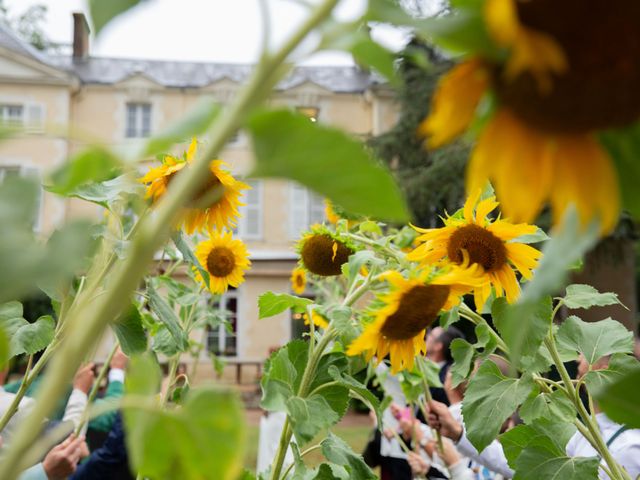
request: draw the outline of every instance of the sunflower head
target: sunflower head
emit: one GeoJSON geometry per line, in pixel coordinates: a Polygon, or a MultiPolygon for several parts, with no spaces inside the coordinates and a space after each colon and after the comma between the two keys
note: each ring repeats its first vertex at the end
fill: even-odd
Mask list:
{"type": "MultiPolygon", "coordinates": [[[[244,280],[245,271],[249,269],[251,263],[249,259],[246,247],[242,241],[232,238],[231,232],[213,232],[210,238],[198,244],[195,249],[195,255],[202,266],[209,274],[209,287],[212,293],[224,293],[229,286],[238,287],[244,280]]],[[[205,285],[204,280],[196,269],[196,279],[205,285]]]]}
{"type": "Polygon", "coordinates": [[[321,226],[315,226],[302,238],[298,244],[298,249],[302,263],[307,271],[322,276],[333,276],[342,274],[341,266],[348,261],[349,256],[355,252],[354,246],[348,241],[339,237],[338,235],[321,226]]]}
{"type": "Polygon", "coordinates": [[[294,293],[301,296],[304,292],[306,287],[306,271],[302,268],[297,267],[292,271],[290,279],[291,283],[291,287],[294,293]]]}
{"type": "MultiPolygon", "coordinates": [[[[231,229],[235,226],[239,215],[238,207],[242,205],[240,201],[242,190],[249,189],[248,185],[235,179],[224,167],[225,163],[219,160],[212,160],[209,166],[209,174],[205,182],[192,196],[187,203],[182,221],[188,234],[198,231],[227,228],[231,229]]],[[[181,159],[166,155],[161,166],[153,168],[139,180],[147,186],[146,197],[156,202],[164,195],[178,173],[185,168],[194,160],[197,150],[197,142],[195,137],[181,159]]]]}
{"type": "MultiPolygon", "coordinates": [[[[326,318],[325,318],[314,310],[312,313],[312,317],[314,326],[325,329],[329,326],[329,323],[326,318]]],[[[308,314],[304,313],[302,316],[305,325],[310,325],[308,314]]]]}
{"type": "Polygon", "coordinates": [[[440,312],[448,310],[460,302],[460,297],[476,286],[480,286],[484,281],[480,270],[476,267],[464,268],[448,267],[442,270],[434,271],[426,269],[419,274],[406,279],[398,272],[388,272],[383,276],[391,285],[389,292],[379,297],[375,302],[379,304],[373,322],[366,326],[362,334],[347,349],[348,356],[365,353],[368,361],[376,354],[378,363],[389,353],[392,372],[396,373],[403,369],[412,369],[416,355],[426,353],[425,330],[437,319],[440,312]]]}
{"type": "Polygon", "coordinates": [[[481,190],[477,190],[474,195],[468,198],[462,211],[458,214],[445,218],[445,227],[436,229],[422,229],[414,227],[421,235],[417,238],[421,243],[406,258],[425,264],[436,262],[453,264],[463,268],[474,266],[480,269],[485,279],[485,283],[474,288],[476,307],[480,310],[491,293],[491,285],[495,288],[497,296],[502,296],[505,292],[508,302],[514,302],[519,294],[519,286],[514,270],[515,268],[526,278],[531,278],[532,270],[536,267],[541,254],[538,250],[523,243],[515,241],[518,237],[535,233],[537,229],[535,225],[513,224],[500,218],[493,220],[487,216],[499,205],[493,196],[480,201],[481,190]]]}

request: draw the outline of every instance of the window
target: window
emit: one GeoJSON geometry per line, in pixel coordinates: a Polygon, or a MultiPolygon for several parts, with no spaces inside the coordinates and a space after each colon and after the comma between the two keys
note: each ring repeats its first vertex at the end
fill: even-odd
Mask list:
{"type": "Polygon", "coordinates": [[[291,183],[289,200],[290,210],[290,234],[291,238],[298,238],[301,233],[312,225],[318,223],[322,223],[325,219],[325,205],[323,199],[299,184],[291,183]]]}
{"type": "MultiPolygon", "coordinates": [[[[40,184],[39,177],[39,173],[38,168],[15,165],[0,165],[0,184],[5,181],[5,179],[17,176],[35,178],[40,184]]],[[[39,231],[41,226],[41,213],[43,197],[41,188],[39,189],[35,204],[36,208],[34,212],[34,217],[32,221],[33,228],[35,231],[39,231]]]]}
{"type": "Polygon", "coordinates": [[[246,205],[239,207],[240,217],[238,220],[238,226],[233,232],[244,239],[251,239],[256,240],[262,238],[262,182],[258,180],[250,180],[245,182],[251,186],[251,190],[245,190],[241,201],[246,205]]]}
{"type": "Polygon", "coordinates": [[[219,309],[226,318],[226,322],[214,328],[209,328],[207,338],[207,347],[210,352],[216,355],[225,356],[237,356],[238,306],[238,291],[230,288],[227,292],[219,297],[219,300],[213,303],[212,308],[219,309]]]}
{"type": "Polygon", "coordinates": [[[306,116],[313,122],[317,122],[318,121],[319,109],[316,107],[302,106],[295,109],[300,113],[301,113],[306,116]]]}
{"type": "Polygon", "coordinates": [[[126,108],[126,138],[133,138],[148,137],[151,132],[151,105],[147,103],[127,103],[126,108]]]}
{"type": "Polygon", "coordinates": [[[0,107],[0,120],[2,124],[18,125],[22,125],[24,121],[24,109],[22,105],[1,104],[0,107]]]}

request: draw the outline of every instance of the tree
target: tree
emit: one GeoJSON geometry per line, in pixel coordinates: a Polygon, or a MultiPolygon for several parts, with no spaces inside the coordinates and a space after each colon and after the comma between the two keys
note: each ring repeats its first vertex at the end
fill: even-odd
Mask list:
{"type": "Polygon", "coordinates": [[[417,40],[413,40],[401,55],[400,74],[404,82],[398,93],[401,110],[398,122],[390,131],[371,139],[370,144],[380,158],[384,160],[393,171],[405,192],[417,226],[435,226],[442,211],[456,211],[464,200],[464,173],[469,151],[468,145],[461,141],[457,141],[443,148],[431,152],[425,148],[423,140],[416,134],[419,124],[427,115],[434,90],[440,76],[450,68],[452,63],[441,56],[432,48],[417,40]],[[428,58],[428,66],[421,65],[428,58]]]}
{"type": "Polygon", "coordinates": [[[5,4],[4,0],[0,0],[0,20],[10,27],[21,38],[37,49],[43,51],[56,46],[48,37],[44,31],[43,24],[46,20],[48,9],[46,5],[37,4],[31,6],[21,13],[15,16],[11,16],[8,8],[5,4]]]}

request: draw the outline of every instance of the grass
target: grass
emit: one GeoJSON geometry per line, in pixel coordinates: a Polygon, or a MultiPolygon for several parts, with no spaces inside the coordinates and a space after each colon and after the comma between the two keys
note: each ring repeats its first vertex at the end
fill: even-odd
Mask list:
{"type": "MultiPolygon", "coordinates": [[[[367,443],[373,427],[365,426],[347,426],[337,425],[330,430],[349,444],[356,453],[362,453],[367,443]]],[[[248,470],[254,471],[256,467],[259,433],[259,426],[250,425],[247,432],[248,446],[244,465],[248,470]]],[[[305,456],[305,463],[312,467],[321,463],[324,459],[320,450],[316,450],[305,456]]],[[[312,446],[318,443],[323,439],[325,435],[320,435],[305,447],[312,446]]]]}

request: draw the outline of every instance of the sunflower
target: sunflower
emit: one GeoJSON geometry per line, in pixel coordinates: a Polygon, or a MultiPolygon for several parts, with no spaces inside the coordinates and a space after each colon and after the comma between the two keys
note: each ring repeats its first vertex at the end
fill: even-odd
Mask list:
{"type": "MultiPolygon", "coordinates": [[[[323,329],[325,329],[328,327],[329,323],[325,318],[314,310],[312,313],[313,325],[323,329]]],[[[305,325],[309,325],[309,321],[308,314],[304,313],[302,316],[305,325]]]]}
{"type": "Polygon", "coordinates": [[[297,249],[301,257],[301,262],[306,270],[317,275],[324,276],[333,276],[342,274],[341,266],[347,262],[350,256],[355,252],[355,247],[348,240],[344,239],[322,226],[318,225],[311,228],[298,243],[297,249]]]}
{"type": "MultiPolygon", "coordinates": [[[[233,239],[231,232],[212,232],[210,238],[198,244],[195,249],[195,255],[202,266],[209,274],[209,288],[211,292],[220,294],[225,292],[229,286],[237,287],[244,282],[244,274],[251,264],[245,244],[241,240],[233,239]]],[[[196,269],[196,279],[206,285],[201,275],[196,269]]]]}
{"type": "Polygon", "coordinates": [[[583,225],[598,218],[603,233],[609,232],[617,223],[620,205],[618,180],[612,160],[597,138],[598,131],[630,125],[640,117],[640,65],[636,60],[640,55],[640,2],[586,3],[582,0],[529,0],[484,0],[482,13],[490,38],[502,52],[503,62],[476,52],[442,78],[434,95],[431,112],[419,128],[419,134],[428,138],[427,146],[437,147],[451,140],[469,128],[482,98],[490,91],[496,104],[495,112],[482,125],[467,171],[467,190],[471,192],[491,181],[508,217],[517,222],[532,222],[546,201],[550,201],[556,222],[571,203],[576,205],[583,225]]]}
{"type": "Polygon", "coordinates": [[[328,222],[335,225],[339,220],[340,218],[338,214],[336,213],[330,200],[326,199],[325,200],[325,216],[328,222]]]}
{"type": "Polygon", "coordinates": [[[518,270],[524,278],[530,279],[541,255],[540,251],[526,244],[514,240],[521,236],[535,233],[537,229],[535,225],[521,224],[513,224],[503,219],[491,220],[486,216],[500,204],[492,197],[479,201],[481,192],[479,189],[465,201],[462,217],[448,216],[444,221],[446,226],[435,229],[424,229],[413,227],[421,234],[417,241],[424,242],[407,255],[407,259],[425,264],[448,262],[461,266],[476,265],[481,269],[486,280],[483,285],[474,287],[474,298],[477,311],[481,310],[490,294],[493,285],[497,297],[505,295],[508,302],[512,303],[519,297],[520,289],[514,268],[518,270]]]}
{"type": "Polygon", "coordinates": [[[303,294],[305,290],[306,284],[306,273],[304,269],[298,267],[292,271],[290,279],[293,292],[299,295],[303,294]]]}
{"type": "MultiPolygon", "coordinates": [[[[239,214],[238,207],[244,205],[238,200],[242,195],[242,190],[249,189],[249,186],[237,180],[227,171],[222,167],[227,165],[218,159],[210,162],[210,176],[207,181],[193,196],[187,205],[182,222],[187,233],[191,234],[195,231],[229,228],[233,228],[236,224],[239,214]],[[215,187],[223,187],[222,196],[218,198],[215,194],[215,187]]],[[[139,181],[147,185],[146,197],[155,202],[165,194],[169,185],[174,179],[176,174],[192,162],[195,157],[198,143],[194,137],[182,160],[168,155],[164,157],[162,165],[151,169],[139,181]]]]}
{"type": "Polygon", "coordinates": [[[448,310],[460,303],[460,297],[474,287],[478,287],[485,282],[480,268],[476,266],[465,268],[450,265],[447,269],[434,273],[430,269],[426,269],[416,276],[406,279],[398,271],[388,272],[383,276],[391,285],[391,290],[378,298],[381,305],[377,310],[373,322],[366,326],[362,334],[348,346],[347,354],[352,356],[364,353],[368,362],[375,354],[379,364],[389,353],[392,373],[405,369],[413,369],[415,355],[426,353],[425,329],[437,319],[439,312],[448,310]]]}

